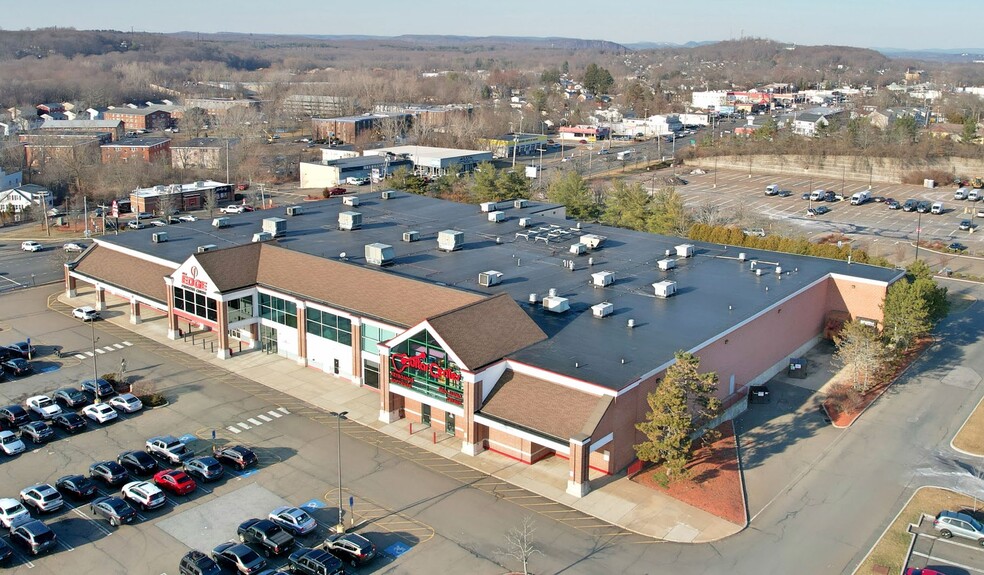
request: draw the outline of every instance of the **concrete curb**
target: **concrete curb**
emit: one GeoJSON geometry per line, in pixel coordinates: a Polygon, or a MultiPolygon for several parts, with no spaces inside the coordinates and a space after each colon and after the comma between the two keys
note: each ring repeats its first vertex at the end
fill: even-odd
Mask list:
{"type": "Polygon", "coordinates": [[[733,435],[735,442],[736,457],[738,465],[738,472],[744,510],[745,519],[744,523],[736,534],[739,533],[749,526],[750,522],[749,512],[747,498],[747,491],[745,486],[743,466],[740,445],[739,437],[733,418],[731,421],[733,435]]]}
{"type": "Polygon", "coordinates": [[[955,446],[953,442],[967,424],[984,402],[984,396],[982,398],[975,406],[975,407],[965,419],[956,432],[950,439],[949,444],[952,449],[962,454],[974,457],[984,457],[984,454],[968,452],[955,446]]]}

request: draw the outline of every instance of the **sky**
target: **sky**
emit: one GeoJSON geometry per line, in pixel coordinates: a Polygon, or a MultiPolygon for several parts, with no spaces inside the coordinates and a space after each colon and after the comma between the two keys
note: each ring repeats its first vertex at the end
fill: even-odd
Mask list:
{"type": "Polygon", "coordinates": [[[617,43],[712,41],[757,37],[805,45],[841,45],[870,48],[932,49],[984,49],[984,41],[972,26],[963,27],[956,22],[984,22],[984,0],[821,0],[771,0],[763,3],[734,0],[667,1],[663,0],[499,0],[485,3],[472,0],[374,0],[370,2],[327,0],[169,0],[164,5],[153,2],[129,2],[46,0],[42,11],[29,2],[12,2],[3,10],[2,29],[61,27],[169,32],[183,31],[294,34],[349,34],[391,36],[407,34],[562,37],[609,40],[617,43]]]}

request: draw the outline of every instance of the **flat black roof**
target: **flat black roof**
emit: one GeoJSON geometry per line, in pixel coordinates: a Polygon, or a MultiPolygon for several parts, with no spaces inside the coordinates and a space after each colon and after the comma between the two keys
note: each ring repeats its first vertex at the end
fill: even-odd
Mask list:
{"type": "Polygon", "coordinates": [[[349,262],[365,265],[364,246],[375,242],[393,246],[395,257],[387,272],[489,295],[507,291],[548,335],[549,339],[512,355],[515,360],[617,390],[671,360],[675,351],[691,349],[732,328],[832,272],[887,283],[901,274],[897,270],[811,257],[703,243],[592,224],[583,225],[547,214],[559,212],[559,206],[529,201],[526,208],[515,208],[511,202],[498,204],[506,220],[492,223],[479,206],[449,202],[402,192],[391,192],[391,199],[383,200],[378,193],[359,195],[359,207],[344,206],[340,198],[302,203],[304,214],[288,218],[282,208],[228,216],[231,226],[217,230],[206,220],[105,236],[97,239],[136,250],[179,264],[195,253],[198,245],[213,244],[219,248],[248,243],[267,217],[286,218],[287,232],[278,245],[325,258],[337,258],[344,252],[349,262]],[[559,315],[527,302],[531,293],[541,300],[552,289],[569,300],[570,310],[559,315]],[[463,248],[450,253],[437,250],[437,234],[446,228],[464,232],[463,248]],[[679,244],[695,245],[694,258],[676,258],[676,269],[659,271],[657,263],[679,244]],[[607,237],[600,247],[583,255],[571,255],[570,248],[583,233],[607,237]],[[355,211],[363,215],[362,230],[339,231],[338,212],[355,211]],[[677,281],[677,294],[667,299],[657,298],[652,284],[664,280],[677,281]],[[485,288],[478,284],[479,273],[492,270],[503,273],[501,284],[485,288]],[[614,285],[593,288],[591,274],[603,271],[615,272],[614,285]],[[594,318],[590,306],[603,302],[613,303],[615,313],[602,319],[594,318]],[[757,275],[736,258],[741,251],[758,263],[764,274],[757,275]],[[151,233],[168,231],[168,243],[152,244],[151,233]],[[406,231],[418,231],[418,242],[401,241],[406,231]],[[520,227],[519,218],[531,218],[531,227],[520,227]],[[776,262],[783,268],[781,276],[775,273],[776,262]],[[635,328],[627,328],[629,318],[635,321],[635,328]],[[573,259],[574,270],[564,265],[573,259]]]}

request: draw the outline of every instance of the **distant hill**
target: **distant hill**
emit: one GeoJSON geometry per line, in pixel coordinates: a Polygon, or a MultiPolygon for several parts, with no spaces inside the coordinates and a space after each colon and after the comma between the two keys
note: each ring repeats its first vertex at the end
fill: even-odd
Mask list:
{"type": "Polygon", "coordinates": [[[611,41],[557,37],[484,36],[480,37],[472,36],[444,35],[416,35],[408,34],[396,36],[334,35],[304,35],[304,37],[313,39],[335,41],[401,41],[421,45],[437,46],[458,45],[466,46],[483,45],[533,45],[551,49],[593,50],[619,53],[629,51],[626,46],[611,41]]]}
{"type": "Polygon", "coordinates": [[[719,41],[691,41],[682,44],[667,42],[646,42],[624,43],[623,46],[633,50],[649,50],[671,48],[690,48],[717,43],[719,41]]]}
{"type": "Polygon", "coordinates": [[[930,49],[912,50],[892,48],[873,48],[877,51],[891,58],[896,59],[901,58],[940,62],[948,62],[953,63],[970,62],[984,60],[984,49],[979,48],[971,49],[930,49]]]}

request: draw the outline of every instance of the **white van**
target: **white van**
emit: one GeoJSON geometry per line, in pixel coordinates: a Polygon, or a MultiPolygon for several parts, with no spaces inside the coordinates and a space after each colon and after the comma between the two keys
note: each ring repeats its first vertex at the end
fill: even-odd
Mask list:
{"type": "Polygon", "coordinates": [[[955,200],[964,200],[968,199],[969,190],[965,186],[957,189],[954,193],[953,198],[955,200]]]}
{"type": "Polygon", "coordinates": [[[939,215],[944,213],[944,206],[942,202],[934,202],[931,207],[931,213],[934,214],[939,215]]]}
{"type": "Polygon", "coordinates": [[[826,193],[824,189],[818,189],[811,192],[810,197],[810,201],[824,201],[826,193]]]}
{"type": "Polygon", "coordinates": [[[780,186],[777,184],[771,184],[765,187],[765,194],[770,196],[777,195],[780,190],[780,186]]]}
{"type": "Polygon", "coordinates": [[[974,190],[969,191],[967,196],[967,200],[975,202],[981,200],[981,190],[977,189],[972,189],[974,190]]]}
{"type": "Polygon", "coordinates": [[[870,191],[865,190],[857,193],[853,194],[850,201],[851,205],[861,205],[871,199],[870,191]]]}

